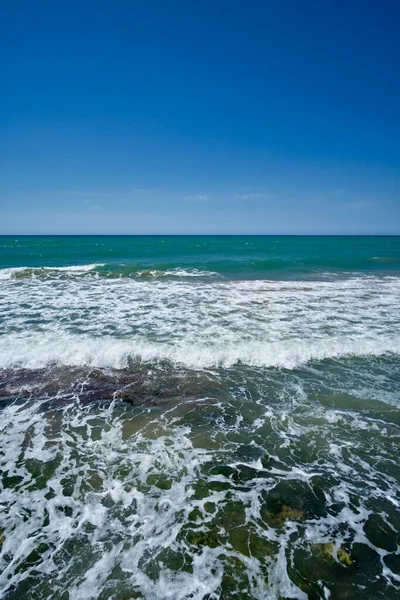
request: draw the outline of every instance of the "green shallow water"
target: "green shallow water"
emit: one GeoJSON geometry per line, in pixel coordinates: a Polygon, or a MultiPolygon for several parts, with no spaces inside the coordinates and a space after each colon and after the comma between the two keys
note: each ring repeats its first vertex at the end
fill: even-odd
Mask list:
{"type": "Polygon", "coordinates": [[[15,237],[0,237],[0,597],[9,600],[129,600],[287,600],[396,600],[400,591],[400,247],[399,238],[207,236],[191,237],[15,237]]]}
{"type": "MultiPolygon", "coordinates": [[[[5,598],[246,598],[381,598],[396,599],[398,592],[399,471],[396,458],[400,436],[400,415],[398,407],[379,400],[380,388],[386,385],[399,394],[398,360],[379,359],[374,367],[387,375],[365,395],[361,381],[356,386],[351,378],[335,383],[325,363],[294,371],[249,370],[243,367],[220,372],[196,373],[142,364],[143,380],[127,394],[128,371],[121,387],[129,401],[90,401],[90,393],[80,397],[77,388],[52,400],[44,399],[36,381],[36,396],[14,401],[9,395],[2,410],[3,472],[3,574],[0,579],[5,598]]],[[[345,369],[366,368],[347,359],[345,369]]],[[[338,361],[331,365],[333,371],[341,366],[338,361]]],[[[90,376],[80,373],[81,382],[90,376]]]]}

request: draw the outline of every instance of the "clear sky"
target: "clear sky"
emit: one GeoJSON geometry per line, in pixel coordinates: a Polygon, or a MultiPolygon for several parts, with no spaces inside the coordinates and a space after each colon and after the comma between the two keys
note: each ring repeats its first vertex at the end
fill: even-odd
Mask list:
{"type": "Polygon", "coordinates": [[[3,3],[0,20],[0,233],[321,233],[400,234],[400,4],[399,0],[95,0],[15,0],[3,3]]]}

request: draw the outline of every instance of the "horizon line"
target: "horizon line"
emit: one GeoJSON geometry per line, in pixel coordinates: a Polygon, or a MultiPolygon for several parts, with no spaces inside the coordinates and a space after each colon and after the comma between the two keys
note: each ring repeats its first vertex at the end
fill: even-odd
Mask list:
{"type": "Polygon", "coordinates": [[[185,233],[145,233],[141,234],[137,233],[57,233],[53,234],[49,233],[0,233],[0,237],[73,237],[127,237],[247,237],[251,236],[258,237],[349,237],[400,237],[400,233],[185,233]]]}

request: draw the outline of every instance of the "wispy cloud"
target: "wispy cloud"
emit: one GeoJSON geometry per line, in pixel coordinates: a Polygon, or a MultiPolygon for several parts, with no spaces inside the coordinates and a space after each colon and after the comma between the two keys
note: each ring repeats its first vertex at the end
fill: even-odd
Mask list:
{"type": "Polygon", "coordinates": [[[107,198],[115,196],[117,192],[102,192],[98,191],[80,190],[60,190],[59,193],[66,196],[70,196],[86,198],[97,198],[102,197],[107,198]]]}
{"type": "Polygon", "coordinates": [[[127,190],[116,189],[114,190],[101,191],[95,190],[77,190],[71,189],[63,190],[59,190],[58,193],[62,195],[86,198],[104,198],[129,197],[147,193],[151,190],[144,188],[131,188],[127,190]]]}
{"type": "Polygon", "coordinates": [[[99,204],[95,204],[92,199],[86,198],[83,202],[84,205],[86,205],[86,208],[92,210],[94,209],[99,210],[102,208],[99,204]]]}
{"type": "Polygon", "coordinates": [[[376,206],[380,203],[370,200],[356,200],[354,201],[345,202],[341,203],[341,205],[346,208],[364,208],[376,206]]]}
{"type": "Polygon", "coordinates": [[[253,193],[240,194],[236,195],[236,198],[243,199],[253,199],[260,198],[258,199],[265,198],[272,198],[271,194],[262,193],[258,192],[251,192],[253,193]]]}
{"type": "Polygon", "coordinates": [[[207,194],[203,194],[193,193],[193,194],[186,195],[184,199],[187,200],[207,200],[209,199],[209,195],[207,194]]]}

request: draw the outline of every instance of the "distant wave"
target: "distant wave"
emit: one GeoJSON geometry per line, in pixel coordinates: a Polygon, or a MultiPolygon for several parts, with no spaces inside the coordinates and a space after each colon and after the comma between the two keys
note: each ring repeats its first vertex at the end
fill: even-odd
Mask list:
{"type": "Polygon", "coordinates": [[[190,269],[176,268],[175,269],[161,270],[142,270],[136,271],[136,276],[142,278],[175,277],[182,278],[189,277],[212,277],[219,276],[219,273],[211,271],[204,271],[194,268],[190,269]]]}
{"type": "Polygon", "coordinates": [[[186,278],[215,277],[219,277],[219,273],[212,271],[205,271],[195,268],[176,268],[163,270],[161,269],[144,269],[129,265],[120,265],[101,263],[94,264],[65,266],[61,267],[40,266],[36,267],[17,267],[0,269],[0,280],[23,279],[33,277],[54,277],[80,275],[93,275],[111,278],[127,277],[143,279],[154,279],[166,277],[186,278]]]}
{"type": "Polygon", "coordinates": [[[95,263],[95,264],[54,267],[45,266],[41,267],[19,267],[0,269],[0,280],[14,279],[18,278],[31,277],[51,274],[52,272],[56,273],[60,272],[63,273],[86,273],[104,265],[100,263],[95,263]]]}

